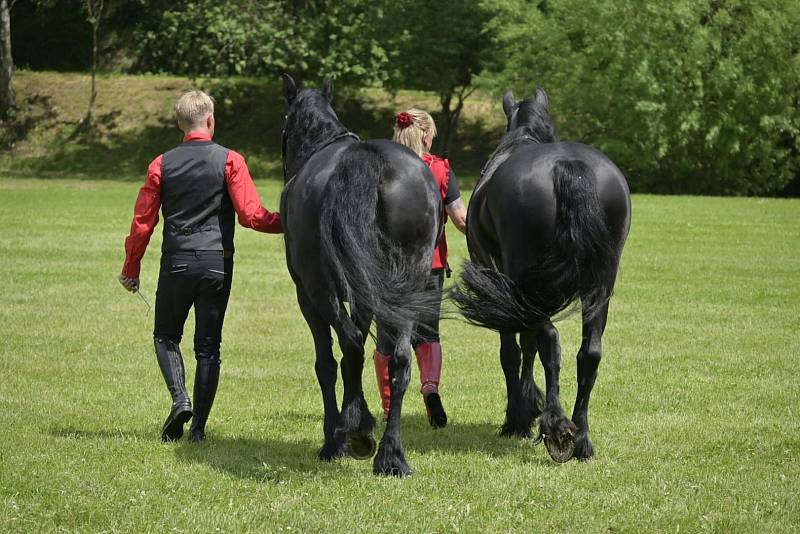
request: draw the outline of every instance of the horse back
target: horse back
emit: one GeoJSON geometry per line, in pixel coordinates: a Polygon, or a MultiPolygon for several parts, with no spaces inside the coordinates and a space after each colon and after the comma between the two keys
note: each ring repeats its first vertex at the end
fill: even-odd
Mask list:
{"type": "Polygon", "coordinates": [[[557,218],[556,194],[554,188],[554,170],[558,161],[579,161],[591,170],[586,179],[591,179],[609,231],[620,250],[630,227],[630,195],[624,175],[610,159],[597,149],[584,144],[569,142],[544,144],[526,144],[515,149],[476,193],[471,202],[468,212],[470,248],[474,260],[485,265],[512,263],[512,256],[527,263],[518,253],[517,243],[528,243],[527,251],[533,254],[549,248],[555,237],[557,218]]]}

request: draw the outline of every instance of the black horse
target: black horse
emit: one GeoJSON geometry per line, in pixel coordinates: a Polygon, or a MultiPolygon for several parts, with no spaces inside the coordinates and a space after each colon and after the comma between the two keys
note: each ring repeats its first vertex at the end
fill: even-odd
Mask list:
{"type": "Polygon", "coordinates": [[[469,322],[497,330],[501,339],[500,355],[507,388],[506,420],[500,433],[529,438],[534,421],[540,417],[540,433],[553,460],[563,462],[575,457],[584,461],[595,454],[589,437],[588,404],[602,354],[601,342],[622,250],[630,227],[630,193],[623,174],[608,157],[592,147],[578,143],[559,141],[547,110],[548,98],[543,90],[537,89],[535,97],[517,102],[510,91],[503,98],[508,132],[488,161],[468,207],[468,246],[472,262],[467,262],[452,297],[469,322]],[[571,422],[565,417],[559,398],[560,349],[558,332],[551,319],[567,309],[580,297],[584,337],[577,358],[578,391],[571,422]],[[546,383],[546,395],[535,385],[532,368],[537,350],[542,361],[546,383]]]}
{"type": "Polygon", "coordinates": [[[299,306],[312,332],[316,354],[315,368],[324,403],[324,443],[318,455],[328,461],[347,453],[362,460],[373,456],[376,447],[372,432],[376,420],[369,411],[361,388],[365,341],[374,318],[377,326],[377,350],[392,357],[389,367],[392,399],[387,426],[372,468],[376,474],[406,475],[411,472],[405,459],[399,427],[402,402],[410,377],[410,335],[417,315],[429,309],[437,295],[425,290],[440,222],[441,201],[428,168],[412,150],[388,140],[361,141],[341,124],[331,105],[334,84],[326,78],[322,90],[306,88],[299,92],[292,77],[285,75],[284,92],[288,108],[283,137],[284,188],[280,204],[288,268],[295,283],[299,306]],[[341,413],[336,398],[337,363],[332,352],[331,326],[336,333],[343,356],[341,363],[344,388],[341,413]]]}

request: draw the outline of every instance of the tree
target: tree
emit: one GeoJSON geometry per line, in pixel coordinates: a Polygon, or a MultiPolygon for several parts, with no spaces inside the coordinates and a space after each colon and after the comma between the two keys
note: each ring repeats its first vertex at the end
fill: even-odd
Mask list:
{"type": "Polygon", "coordinates": [[[436,2],[425,0],[398,0],[392,4],[385,33],[392,69],[388,82],[389,87],[396,89],[411,89],[435,92],[438,96],[440,105],[439,136],[436,149],[445,155],[450,152],[458,122],[466,99],[473,93],[475,78],[491,58],[491,40],[485,31],[489,16],[489,10],[483,7],[478,0],[443,0],[436,2]]]}
{"type": "Polygon", "coordinates": [[[362,0],[273,0],[269,1],[233,0],[223,4],[213,0],[182,0],[164,5],[155,16],[145,18],[132,40],[137,49],[138,69],[196,76],[257,75],[272,77],[277,80],[283,72],[289,72],[298,81],[304,79],[321,80],[325,75],[337,78],[337,88],[380,84],[385,78],[387,57],[378,40],[379,29],[375,23],[383,18],[382,0],[367,3],[362,0]]]}
{"type": "Polygon", "coordinates": [[[91,92],[87,112],[84,118],[78,126],[78,130],[84,131],[89,129],[92,123],[93,111],[97,96],[96,79],[98,52],[98,36],[104,9],[104,0],[83,0],[83,6],[86,14],[87,20],[91,27],[92,39],[91,72],[91,92]]]}
{"type": "Polygon", "coordinates": [[[491,3],[497,11],[491,25],[507,61],[497,72],[497,90],[512,88],[519,94],[531,94],[537,85],[545,87],[551,95],[551,107],[564,138],[588,142],[607,152],[625,172],[635,190],[674,193],[732,194],[774,194],[788,182],[799,165],[797,148],[800,144],[800,117],[796,93],[800,80],[800,12],[789,3],[766,0],[676,0],[672,2],[635,4],[622,0],[588,3],[577,0],[501,0],[491,3]]]}
{"type": "Polygon", "coordinates": [[[13,7],[15,0],[0,0],[0,118],[6,118],[10,110],[16,106],[15,93],[13,87],[13,72],[14,68],[11,41],[11,26],[10,9],[13,7]]]}

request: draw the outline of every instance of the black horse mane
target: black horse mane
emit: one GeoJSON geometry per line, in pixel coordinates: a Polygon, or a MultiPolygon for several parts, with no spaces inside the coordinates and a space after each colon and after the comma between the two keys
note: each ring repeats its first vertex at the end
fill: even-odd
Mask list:
{"type": "Polygon", "coordinates": [[[520,145],[530,142],[540,144],[557,142],[559,140],[551,119],[545,108],[535,102],[535,98],[528,98],[518,103],[517,114],[517,123],[522,125],[511,131],[507,132],[489,158],[481,172],[481,181],[486,177],[490,177],[501,163],[520,145]]]}
{"type": "Polygon", "coordinates": [[[534,96],[523,100],[518,104],[517,119],[517,124],[522,125],[521,128],[527,129],[530,136],[538,143],[553,143],[559,140],[554,126],[546,107],[538,103],[534,96]]]}
{"type": "Polygon", "coordinates": [[[336,138],[348,132],[347,128],[339,121],[338,117],[327,100],[318,89],[303,89],[298,94],[290,109],[286,123],[286,147],[291,150],[292,158],[287,163],[288,176],[293,176],[318,149],[336,138]]]}

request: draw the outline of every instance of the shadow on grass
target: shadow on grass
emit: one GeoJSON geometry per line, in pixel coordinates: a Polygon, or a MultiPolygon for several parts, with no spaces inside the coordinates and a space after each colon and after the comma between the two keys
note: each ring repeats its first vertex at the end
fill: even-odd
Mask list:
{"type": "MultiPolygon", "coordinates": [[[[426,416],[415,414],[403,417],[402,424],[403,440],[406,448],[420,453],[441,452],[453,454],[474,453],[482,453],[492,456],[502,456],[519,453],[521,442],[532,442],[532,440],[522,440],[499,435],[500,424],[484,423],[466,423],[451,419],[445,428],[431,428],[426,416]]],[[[384,431],[381,423],[376,430],[378,437],[384,431]]]]}
{"type": "MultiPolygon", "coordinates": [[[[421,453],[440,452],[458,454],[478,452],[496,456],[519,453],[521,443],[532,443],[532,440],[522,440],[499,435],[501,421],[498,419],[497,424],[489,423],[461,422],[452,418],[445,428],[431,428],[425,415],[415,413],[402,416],[401,429],[404,446],[409,450],[421,453]]],[[[322,444],[321,424],[323,415],[321,411],[318,416],[304,412],[289,410],[272,419],[274,423],[281,420],[290,421],[294,424],[313,424],[320,427],[318,447],[322,444]]],[[[386,425],[380,421],[379,414],[374,414],[378,420],[374,432],[375,439],[379,442],[386,425]]]]}
{"type": "MultiPolygon", "coordinates": [[[[338,469],[335,463],[324,463],[318,460],[317,455],[318,444],[307,441],[287,441],[265,438],[233,437],[211,432],[203,443],[190,443],[186,438],[188,434],[174,444],[176,457],[180,460],[189,463],[203,463],[216,470],[228,473],[236,477],[262,481],[274,480],[289,472],[325,472],[338,469]]],[[[47,433],[55,437],[70,440],[103,441],[141,441],[161,445],[159,432],[157,428],[126,430],[119,429],[99,430],[85,430],[73,427],[51,428],[47,433]]]]}
{"type": "MultiPolygon", "coordinates": [[[[176,457],[183,462],[205,464],[213,469],[236,477],[260,482],[277,481],[292,473],[310,473],[316,476],[334,476],[342,468],[340,462],[323,462],[318,459],[317,452],[322,443],[321,431],[318,440],[288,440],[259,437],[230,436],[211,431],[206,441],[199,443],[188,442],[185,437],[174,444],[176,457]]],[[[517,454],[530,441],[499,436],[499,425],[488,423],[464,423],[454,420],[442,429],[432,429],[424,415],[414,414],[403,417],[401,429],[406,450],[421,454],[438,453],[457,454],[478,453],[493,457],[517,454]]],[[[72,427],[50,429],[48,433],[58,438],[82,440],[126,440],[159,443],[158,432],[156,428],[125,430],[121,429],[85,430],[72,427]]],[[[297,424],[320,426],[323,413],[319,413],[319,421],[313,414],[292,410],[275,415],[271,420],[274,425],[284,421],[293,426],[297,424]]],[[[378,422],[374,434],[378,442],[383,434],[385,424],[378,422]]],[[[541,453],[541,463],[549,463],[545,453],[541,453]]]]}
{"type": "Polygon", "coordinates": [[[238,477],[259,481],[279,480],[286,473],[318,473],[323,474],[337,469],[336,463],[322,463],[317,456],[318,444],[306,440],[286,441],[266,438],[238,437],[209,434],[205,442],[193,443],[183,440],[177,443],[175,453],[180,460],[191,463],[201,462],[216,470],[238,477]]]}

